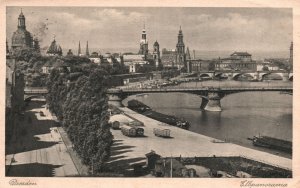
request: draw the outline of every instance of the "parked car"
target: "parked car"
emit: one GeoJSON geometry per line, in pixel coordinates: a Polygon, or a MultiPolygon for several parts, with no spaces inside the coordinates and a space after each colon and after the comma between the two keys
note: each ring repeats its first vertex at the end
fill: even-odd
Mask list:
{"type": "Polygon", "coordinates": [[[119,129],[120,129],[120,122],[119,121],[116,121],[112,122],[112,126],[111,124],[112,129],[116,129],[114,130],[119,129]]]}
{"type": "Polygon", "coordinates": [[[166,137],[166,138],[170,137],[170,130],[168,129],[154,128],[153,131],[154,135],[160,137],[166,137]]]}

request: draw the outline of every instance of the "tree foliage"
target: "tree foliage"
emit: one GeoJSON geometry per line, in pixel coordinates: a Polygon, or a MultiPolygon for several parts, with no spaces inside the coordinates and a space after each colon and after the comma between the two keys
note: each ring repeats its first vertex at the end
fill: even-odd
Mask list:
{"type": "Polygon", "coordinates": [[[60,70],[54,69],[51,73],[47,85],[49,92],[47,99],[50,110],[62,121],[73,144],[76,151],[81,158],[84,164],[93,166],[94,171],[102,172],[103,168],[103,164],[110,157],[110,147],[112,143],[112,135],[109,129],[108,122],[108,100],[106,94],[107,85],[106,82],[108,76],[106,71],[103,70],[97,66],[91,64],[89,65],[85,65],[77,68],[76,72],[65,74],[61,74],[60,70]]]}

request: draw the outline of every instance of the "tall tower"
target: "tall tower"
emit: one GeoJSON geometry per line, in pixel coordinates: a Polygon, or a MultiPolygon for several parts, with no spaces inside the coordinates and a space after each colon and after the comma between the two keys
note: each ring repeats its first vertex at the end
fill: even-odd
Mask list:
{"type": "Polygon", "coordinates": [[[83,55],[81,53],[81,49],[80,42],[79,40],[78,51],[78,56],[79,56],[83,55]]]}
{"type": "Polygon", "coordinates": [[[18,18],[18,28],[26,30],[25,17],[23,14],[22,10],[21,8],[21,12],[18,18]]]}
{"type": "Polygon", "coordinates": [[[142,31],[142,39],[140,41],[140,45],[139,54],[144,55],[145,55],[145,60],[148,53],[148,43],[146,35],[145,25],[144,23],[144,27],[142,31]]]}
{"type": "Polygon", "coordinates": [[[180,67],[184,66],[185,64],[185,45],[183,41],[183,33],[182,35],[181,25],[180,28],[178,36],[178,41],[176,46],[177,56],[177,61],[180,67]]]}
{"type": "Polygon", "coordinates": [[[89,52],[88,42],[87,40],[86,49],[86,56],[88,57],[90,55],[89,52]]]}
{"type": "Polygon", "coordinates": [[[159,67],[160,61],[160,56],[159,43],[156,41],[153,46],[153,58],[155,62],[156,67],[159,67]]]}

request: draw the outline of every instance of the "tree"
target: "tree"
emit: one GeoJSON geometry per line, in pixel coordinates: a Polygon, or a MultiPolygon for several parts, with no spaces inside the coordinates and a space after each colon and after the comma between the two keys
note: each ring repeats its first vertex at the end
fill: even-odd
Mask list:
{"type": "Polygon", "coordinates": [[[29,61],[31,58],[40,56],[40,54],[33,49],[31,48],[19,48],[21,49],[16,49],[14,52],[14,56],[15,56],[17,61],[24,61],[29,62],[29,61]]]}
{"type": "Polygon", "coordinates": [[[76,151],[81,158],[84,164],[92,165],[95,172],[101,172],[103,169],[103,164],[109,157],[113,138],[108,125],[108,100],[106,94],[108,73],[98,66],[91,64],[78,67],[77,66],[76,73],[61,74],[56,68],[51,72],[47,86],[49,92],[47,98],[50,110],[53,111],[62,122],[73,144],[76,151]],[[67,80],[72,80],[67,84],[66,85],[67,80]]]}

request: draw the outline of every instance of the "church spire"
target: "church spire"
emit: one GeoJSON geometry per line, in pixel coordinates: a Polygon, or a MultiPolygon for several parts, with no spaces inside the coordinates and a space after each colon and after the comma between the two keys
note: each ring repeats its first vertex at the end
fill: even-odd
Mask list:
{"type": "Polygon", "coordinates": [[[86,49],[86,56],[89,56],[90,55],[89,52],[88,42],[87,40],[86,49]]]}
{"type": "Polygon", "coordinates": [[[81,56],[81,49],[80,42],[79,40],[78,52],[78,56],[81,56]]]}

